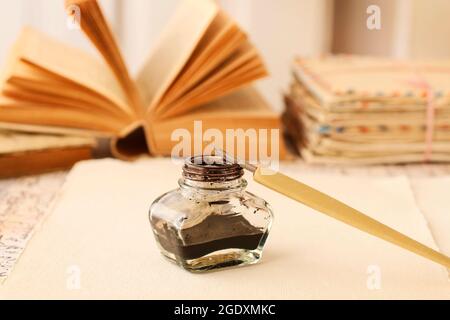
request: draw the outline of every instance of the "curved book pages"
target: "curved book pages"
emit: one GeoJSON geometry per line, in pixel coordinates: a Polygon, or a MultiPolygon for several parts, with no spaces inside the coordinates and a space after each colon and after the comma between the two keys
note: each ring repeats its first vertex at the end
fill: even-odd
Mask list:
{"type": "Polygon", "coordinates": [[[145,152],[155,155],[169,155],[177,141],[171,141],[171,133],[179,127],[192,131],[194,120],[202,120],[204,129],[215,128],[224,133],[226,129],[278,129],[280,125],[279,117],[269,107],[256,91],[249,87],[250,83],[268,74],[258,52],[249,41],[246,35],[212,0],[186,0],[182,2],[135,80],[131,78],[110,28],[96,0],[68,0],[66,4],[69,12],[75,8],[81,13],[80,27],[103,57],[103,61],[96,59],[77,49],[65,45],[31,28],[25,28],[11,51],[2,79],[2,94],[0,100],[0,122],[47,127],[63,132],[74,129],[96,136],[111,137],[112,153],[118,157],[128,159],[145,152]]]}

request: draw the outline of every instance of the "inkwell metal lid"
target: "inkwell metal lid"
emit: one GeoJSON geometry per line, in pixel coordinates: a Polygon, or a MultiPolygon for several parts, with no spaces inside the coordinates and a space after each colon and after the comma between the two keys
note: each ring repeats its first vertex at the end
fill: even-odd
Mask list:
{"type": "Polygon", "coordinates": [[[232,162],[221,156],[198,156],[187,159],[183,167],[183,177],[188,180],[202,182],[225,182],[240,179],[244,174],[244,170],[239,164],[232,162]]]}

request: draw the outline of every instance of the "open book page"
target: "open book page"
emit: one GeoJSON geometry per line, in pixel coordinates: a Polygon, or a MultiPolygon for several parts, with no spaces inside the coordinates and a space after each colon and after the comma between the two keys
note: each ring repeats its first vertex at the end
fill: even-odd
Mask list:
{"type": "MultiPolygon", "coordinates": [[[[101,95],[110,100],[118,107],[131,113],[127,100],[126,95],[109,67],[100,60],[94,58],[78,49],[70,47],[48,37],[37,31],[30,28],[25,28],[20,36],[12,53],[15,57],[12,61],[22,60],[49,73],[62,77],[101,95]]],[[[14,65],[7,67],[6,81],[7,79],[14,76],[15,69],[14,65]]]]}
{"type": "MultiPolygon", "coordinates": [[[[158,122],[164,123],[169,122],[184,121],[185,118],[199,119],[210,118],[216,118],[219,123],[222,119],[218,114],[233,114],[234,119],[244,120],[246,115],[254,114],[262,116],[272,115],[277,117],[277,113],[271,110],[271,108],[266,101],[255,88],[249,86],[235,91],[219,99],[216,99],[200,105],[190,112],[176,117],[170,117],[166,119],[160,119],[158,122]]],[[[234,125],[229,128],[235,127],[234,125]]]]}
{"type": "Polygon", "coordinates": [[[192,1],[186,0],[182,4],[141,73],[137,81],[144,97],[144,104],[149,105],[149,111],[152,117],[158,119],[164,119],[185,114],[207,102],[212,101],[267,75],[267,70],[258,52],[248,40],[246,35],[237,25],[234,21],[209,0],[192,1]]]}
{"type": "Polygon", "coordinates": [[[160,105],[164,105],[172,102],[193,86],[223,61],[246,40],[246,36],[228,16],[220,10],[208,28],[183,68],[161,100],[160,105]]]}
{"type": "Polygon", "coordinates": [[[39,102],[52,104],[56,108],[73,108],[84,109],[88,112],[103,113],[107,116],[114,115],[123,119],[125,123],[135,120],[135,115],[130,114],[126,106],[120,107],[110,100],[100,94],[61,76],[47,71],[32,64],[20,60],[15,63],[14,72],[10,74],[7,82],[2,84],[2,94],[6,96],[32,102],[39,102]]]}
{"type": "Polygon", "coordinates": [[[193,114],[197,113],[201,113],[209,111],[227,111],[234,112],[243,111],[241,112],[250,111],[271,111],[271,106],[267,102],[255,88],[250,86],[237,90],[230,94],[229,94],[224,97],[204,104],[196,110],[192,112],[193,114]]]}
{"type": "MultiPolygon", "coordinates": [[[[92,161],[79,164],[70,174],[54,210],[45,223],[36,233],[10,277],[0,289],[0,298],[87,298],[204,299],[276,299],[359,298],[373,299],[388,298],[435,298],[448,299],[450,286],[445,268],[331,219],[254,183],[250,176],[246,177],[249,182],[248,190],[262,197],[272,205],[276,217],[262,262],[254,266],[196,276],[185,272],[162,257],[154,239],[148,220],[148,209],[153,200],[164,192],[176,188],[182,166],[167,159],[148,159],[133,163],[125,163],[113,160],[92,161]],[[76,290],[68,290],[68,273],[72,270],[80,274],[80,287],[76,290]]],[[[417,207],[406,177],[364,178],[310,175],[286,169],[285,173],[326,192],[423,243],[436,248],[426,222],[417,207]]]]}
{"type": "Polygon", "coordinates": [[[180,5],[150,56],[137,77],[137,82],[143,102],[145,106],[154,107],[159,101],[164,93],[178,75],[188,60],[215,17],[219,11],[217,4],[211,0],[183,0],[180,5]]]}
{"type": "Polygon", "coordinates": [[[246,43],[241,46],[232,54],[219,66],[195,86],[177,99],[166,105],[162,105],[158,108],[157,113],[164,118],[172,117],[181,114],[186,113],[200,106],[204,103],[214,100],[247,85],[256,79],[261,78],[267,75],[267,71],[261,61],[257,50],[248,43],[246,43]]]}
{"type": "Polygon", "coordinates": [[[77,129],[92,133],[99,136],[117,134],[122,130],[124,123],[119,119],[111,117],[105,121],[106,118],[100,114],[90,113],[83,110],[56,108],[50,105],[18,100],[0,96],[0,122],[5,123],[11,123],[11,127],[16,125],[14,124],[37,127],[51,127],[57,132],[63,133],[77,129]]]}
{"type": "Polygon", "coordinates": [[[140,98],[135,84],[130,75],[111,28],[106,20],[98,3],[97,0],[66,0],[66,6],[68,10],[68,15],[75,13],[71,11],[71,6],[75,5],[79,8],[82,18],[79,22],[82,29],[101,54],[113,72],[127,99],[128,105],[135,115],[140,117],[143,111],[140,98]]]}
{"type": "MultiPolygon", "coordinates": [[[[273,111],[267,103],[253,87],[248,87],[237,91],[224,97],[205,104],[185,114],[179,116],[166,119],[159,119],[153,123],[151,128],[154,138],[153,152],[158,155],[170,155],[178,141],[171,138],[174,131],[179,128],[184,128],[193,134],[195,139],[195,122],[201,119],[202,130],[215,129],[221,131],[225,138],[227,129],[257,130],[262,129],[267,129],[267,137],[260,136],[258,142],[262,148],[265,143],[269,144],[267,150],[272,150],[271,146],[270,129],[278,130],[279,135],[279,139],[277,139],[275,148],[280,151],[280,158],[285,159],[286,154],[283,142],[281,138],[281,125],[279,117],[277,113],[273,111]]],[[[208,145],[209,141],[203,141],[204,146],[208,145]]]]}

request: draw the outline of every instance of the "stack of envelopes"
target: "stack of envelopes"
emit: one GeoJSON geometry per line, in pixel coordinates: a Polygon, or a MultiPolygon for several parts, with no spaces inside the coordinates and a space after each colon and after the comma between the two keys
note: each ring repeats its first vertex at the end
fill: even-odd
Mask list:
{"type": "Polygon", "coordinates": [[[283,118],[289,136],[298,150],[307,162],[320,163],[374,164],[383,163],[438,162],[450,162],[450,61],[409,61],[348,55],[339,55],[304,59],[296,58],[293,64],[293,79],[289,92],[285,95],[286,108],[283,118]]]}

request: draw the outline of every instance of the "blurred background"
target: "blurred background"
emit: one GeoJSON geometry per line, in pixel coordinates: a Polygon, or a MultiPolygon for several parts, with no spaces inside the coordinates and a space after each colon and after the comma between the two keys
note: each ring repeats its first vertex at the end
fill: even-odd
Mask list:
{"type": "MultiPolygon", "coordinates": [[[[221,4],[241,25],[249,34],[262,53],[272,74],[272,78],[259,82],[258,86],[276,109],[281,110],[282,104],[280,91],[287,87],[290,77],[289,64],[294,55],[314,55],[326,53],[350,53],[412,58],[441,58],[450,56],[450,20],[448,16],[450,9],[450,0],[296,0],[218,0],[221,4]],[[370,5],[379,5],[381,16],[381,30],[370,30],[366,27],[367,9],[370,5]]],[[[151,48],[173,12],[179,0],[101,0],[100,2],[115,32],[132,73],[135,74],[149,53],[151,48]]],[[[0,0],[0,61],[4,61],[10,46],[16,38],[21,26],[25,24],[32,25],[43,31],[68,43],[85,48],[93,53],[97,54],[83,35],[77,30],[69,30],[66,26],[66,18],[64,12],[64,0],[0,0]]]]}
{"type": "MultiPolygon", "coordinates": [[[[256,83],[275,110],[279,111],[285,140],[294,155],[283,166],[283,172],[301,178],[305,172],[317,186],[337,195],[348,190],[348,202],[377,212],[411,235],[419,234],[448,254],[450,250],[450,199],[445,190],[450,189],[450,10],[450,0],[216,0],[247,32],[266,62],[271,76],[256,83]],[[446,61],[427,61],[420,66],[404,65],[400,68],[381,68],[378,60],[344,56],[322,59],[322,55],[336,53],[367,55],[398,58],[435,59],[447,58],[446,61]],[[378,15],[379,24],[374,30],[367,26],[371,15],[378,15]],[[313,90],[323,86],[323,79],[333,80],[327,90],[313,90]],[[313,57],[297,61],[296,68],[292,68],[294,56],[313,57]],[[372,196],[375,192],[382,201],[376,202],[372,196]],[[388,214],[390,205],[398,214],[388,214]],[[352,64],[362,68],[349,68],[352,64]]],[[[21,176],[66,168],[81,160],[110,156],[110,143],[102,138],[98,147],[91,137],[65,136],[22,132],[14,126],[2,127],[0,122],[0,239],[7,239],[13,248],[0,244],[0,276],[9,274],[26,245],[32,231],[52,209],[55,199],[62,202],[60,191],[68,172],[17,178],[21,176]]],[[[98,0],[115,34],[131,73],[136,75],[181,0],[98,0]]],[[[8,52],[23,26],[29,25],[72,46],[77,46],[95,55],[99,54],[81,30],[69,27],[63,0],[0,0],[0,64],[5,63],[8,52]]],[[[79,213],[79,209],[106,212],[114,203],[102,210],[103,184],[124,200],[135,200],[141,185],[125,182],[125,189],[132,197],[115,188],[124,184],[119,175],[103,178],[110,168],[107,161],[100,161],[98,173],[96,164],[81,165],[70,174],[71,192],[59,208],[73,208],[68,212],[79,213]]],[[[79,227],[93,235],[99,230],[118,230],[123,225],[111,225],[91,232],[88,228],[94,225],[88,219],[80,221],[79,227]]],[[[40,279],[32,292],[39,293],[39,284],[59,283],[50,277],[45,283],[31,271],[29,275],[19,274],[16,279],[40,279]]],[[[48,250],[41,252],[43,271],[47,272],[48,250]]],[[[249,121],[240,122],[238,114],[232,127],[248,126],[249,121]]],[[[72,260],[73,253],[84,251],[69,247],[64,250],[72,260]]],[[[146,179],[160,192],[157,179],[146,179]]],[[[28,295],[29,280],[21,286],[28,295]]],[[[34,94],[32,87],[19,93],[34,94]]],[[[155,164],[156,172],[160,171],[159,159],[155,164]]],[[[332,271],[329,279],[340,278],[332,271]]],[[[101,285],[107,279],[101,274],[101,285]]],[[[114,224],[121,220],[108,219],[114,224]]],[[[350,245],[345,252],[352,254],[350,245]]],[[[77,231],[71,225],[68,231],[77,231]]]]}

